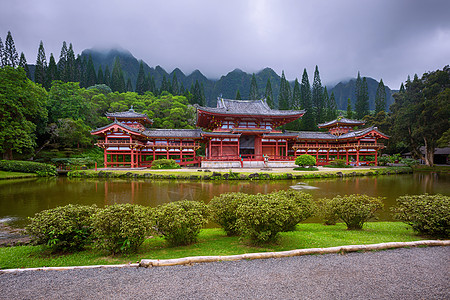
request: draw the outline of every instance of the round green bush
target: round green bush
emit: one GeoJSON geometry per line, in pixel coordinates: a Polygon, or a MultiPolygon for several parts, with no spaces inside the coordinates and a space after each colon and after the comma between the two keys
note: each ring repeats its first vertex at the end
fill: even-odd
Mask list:
{"type": "Polygon", "coordinates": [[[394,218],[403,222],[409,225],[417,232],[421,234],[440,237],[444,237],[448,238],[450,235],[450,197],[439,194],[435,195],[424,194],[422,195],[405,195],[396,199],[397,205],[392,208],[394,214],[394,218]]]}
{"type": "Polygon", "coordinates": [[[33,243],[38,244],[47,245],[53,252],[60,251],[77,251],[81,250],[92,241],[92,224],[91,217],[97,210],[96,206],[69,205],[64,206],[42,211],[36,214],[30,219],[30,223],[26,228],[27,233],[31,236],[33,243]]]}
{"type": "Polygon", "coordinates": [[[309,166],[313,166],[316,165],[316,158],[310,155],[305,154],[298,156],[295,160],[295,164],[301,167],[309,166]]]}
{"type": "Polygon", "coordinates": [[[337,196],[332,199],[330,204],[332,208],[332,213],[336,214],[347,226],[347,229],[352,230],[357,230],[362,229],[365,222],[374,217],[375,212],[383,208],[383,197],[371,197],[366,195],[352,194],[354,195],[337,196]]]}
{"type": "Polygon", "coordinates": [[[336,167],[347,167],[347,163],[345,159],[336,159],[332,161],[330,161],[330,165],[336,167]]]}
{"type": "Polygon", "coordinates": [[[315,206],[315,212],[318,217],[322,220],[324,225],[335,225],[339,219],[339,218],[333,209],[331,199],[325,198],[321,198],[316,201],[315,206]]]}
{"type": "Polygon", "coordinates": [[[289,199],[285,197],[279,197],[268,195],[256,194],[258,195],[251,195],[237,207],[237,225],[242,235],[249,239],[250,243],[257,244],[271,242],[275,240],[279,232],[287,231],[302,213],[300,208],[293,199],[289,199]]]}
{"type": "Polygon", "coordinates": [[[106,250],[114,254],[119,253],[136,252],[140,245],[144,242],[146,235],[150,232],[151,226],[151,208],[130,204],[115,204],[106,207],[98,211],[93,217],[93,222],[94,234],[96,238],[96,246],[100,249],[106,250]]]}
{"type": "Polygon", "coordinates": [[[182,201],[173,202],[157,207],[153,215],[155,226],[155,230],[164,237],[170,246],[188,245],[197,241],[197,238],[201,228],[207,223],[208,217],[208,208],[204,203],[195,201],[182,200],[182,201]]]}
{"type": "Polygon", "coordinates": [[[210,209],[211,219],[214,222],[220,225],[225,231],[228,236],[233,236],[238,235],[239,231],[236,225],[237,218],[236,211],[240,203],[246,199],[249,195],[242,193],[226,193],[219,195],[212,198],[208,205],[210,209]]]}
{"type": "Polygon", "coordinates": [[[151,169],[176,169],[181,168],[180,165],[177,164],[175,160],[171,159],[156,159],[158,160],[154,160],[152,163],[151,169]]]}

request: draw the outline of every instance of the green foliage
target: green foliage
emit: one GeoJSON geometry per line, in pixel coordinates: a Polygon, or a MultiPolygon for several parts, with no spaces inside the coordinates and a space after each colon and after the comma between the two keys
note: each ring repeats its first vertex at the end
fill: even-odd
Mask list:
{"type": "Polygon", "coordinates": [[[289,82],[286,80],[285,75],[283,70],[282,73],[280,85],[280,91],[278,97],[278,106],[280,110],[286,110],[290,109],[291,101],[291,91],[289,82]]]}
{"type": "Polygon", "coordinates": [[[298,203],[304,203],[305,208],[308,206],[308,200],[302,196],[296,197],[289,197],[285,192],[277,192],[266,195],[261,194],[253,195],[249,195],[246,200],[239,205],[236,212],[238,220],[236,224],[239,230],[244,237],[248,238],[251,243],[256,244],[271,242],[275,240],[279,232],[292,230],[293,226],[302,220],[306,219],[310,214],[312,210],[305,209],[298,203]]]}
{"type": "Polygon", "coordinates": [[[56,167],[52,165],[48,164],[26,161],[2,160],[1,160],[0,163],[0,170],[17,172],[30,173],[35,173],[39,175],[46,176],[54,176],[57,174],[56,167]]]}
{"type": "Polygon", "coordinates": [[[316,201],[315,206],[315,214],[323,221],[324,225],[336,225],[337,221],[339,220],[339,216],[337,215],[333,209],[332,200],[332,199],[325,198],[321,198],[316,201]]]}
{"type": "Polygon", "coordinates": [[[435,195],[424,194],[422,195],[407,195],[396,198],[397,205],[392,208],[394,214],[394,218],[403,222],[411,226],[413,230],[421,234],[446,238],[450,237],[450,197],[439,194],[435,195]]]}
{"type": "Polygon", "coordinates": [[[106,250],[111,253],[123,253],[136,252],[139,247],[144,241],[146,236],[149,232],[151,227],[151,209],[139,205],[125,204],[114,204],[98,211],[93,217],[93,223],[94,235],[96,238],[96,247],[106,250]]]}
{"type": "Polygon", "coordinates": [[[92,241],[92,222],[91,217],[98,209],[94,206],[74,205],[70,204],[65,206],[42,211],[38,213],[30,219],[30,223],[26,228],[27,233],[31,236],[34,243],[48,246],[53,251],[77,251],[81,250],[92,241]]]}
{"type": "Polygon", "coordinates": [[[384,84],[382,79],[380,79],[379,85],[378,85],[375,98],[375,115],[383,111],[386,111],[386,92],[384,84]]]}
{"type": "Polygon", "coordinates": [[[207,207],[204,203],[195,201],[181,200],[183,201],[172,202],[162,206],[157,207],[153,216],[157,233],[162,235],[167,241],[170,246],[188,245],[196,242],[200,229],[206,224],[208,217],[208,211],[207,207]]]}
{"type": "Polygon", "coordinates": [[[211,217],[212,221],[220,225],[225,231],[228,236],[238,235],[239,231],[236,225],[237,218],[236,211],[239,204],[243,202],[249,195],[242,193],[225,193],[218,196],[212,198],[208,205],[210,209],[211,213],[211,217]]]}
{"type": "Polygon", "coordinates": [[[302,167],[308,166],[312,166],[316,165],[316,158],[310,155],[305,154],[298,156],[295,160],[295,164],[302,167]]]}
{"type": "Polygon", "coordinates": [[[154,169],[175,169],[180,168],[180,164],[179,166],[173,159],[157,159],[152,162],[152,164],[151,168],[154,169]]]}
{"type": "Polygon", "coordinates": [[[330,165],[336,167],[344,167],[342,168],[348,167],[346,161],[347,160],[341,159],[336,159],[332,161],[330,161],[330,165]]]}
{"type": "Polygon", "coordinates": [[[331,203],[332,211],[331,213],[337,215],[347,226],[348,230],[357,230],[362,229],[365,222],[374,217],[375,212],[383,208],[383,197],[371,197],[366,195],[352,194],[354,195],[337,196],[331,199],[331,203]]]}

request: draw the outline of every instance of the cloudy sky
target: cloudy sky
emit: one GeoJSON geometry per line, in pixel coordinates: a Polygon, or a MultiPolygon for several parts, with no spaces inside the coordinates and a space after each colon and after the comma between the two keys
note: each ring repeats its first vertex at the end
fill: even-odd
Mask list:
{"type": "Polygon", "coordinates": [[[279,75],[283,69],[288,80],[299,78],[306,67],[311,80],[315,65],[319,66],[322,82],[331,83],[354,76],[360,71],[361,75],[383,80],[390,88],[397,89],[408,75],[439,69],[450,63],[450,1],[446,0],[270,0],[102,0],[1,0],[3,5],[0,11],[0,36],[4,44],[7,31],[11,30],[18,52],[24,52],[29,63],[35,63],[39,42],[43,41],[47,56],[52,52],[58,60],[63,40],[73,44],[75,52],[79,53],[86,48],[119,46],[128,50],[136,57],[143,60],[153,67],[159,65],[169,72],[178,66],[186,75],[197,69],[210,78],[218,78],[236,68],[249,72],[256,72],[266,67],[272,67],[279,75]]]}

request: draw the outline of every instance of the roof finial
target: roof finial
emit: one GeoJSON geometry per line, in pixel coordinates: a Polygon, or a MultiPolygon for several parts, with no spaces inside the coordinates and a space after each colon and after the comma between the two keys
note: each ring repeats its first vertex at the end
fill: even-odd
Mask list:
{"type": "Polygon", "coordinates": [[[134,112],[133,105],[131,105],[131,108],[129,110],[130,112],[134,112]]]}

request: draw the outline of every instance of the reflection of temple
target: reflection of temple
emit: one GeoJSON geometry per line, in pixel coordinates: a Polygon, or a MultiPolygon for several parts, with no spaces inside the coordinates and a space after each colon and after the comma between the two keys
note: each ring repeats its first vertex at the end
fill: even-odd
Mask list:
{"type": "Polygon", "coordinates": [[[181,165],[197,164],[203,167],[261,167],[266,165],[270,167],[292,166],[296,156],[306,154],[315,156],[319,165],[324,165],[335,159],[345,159],[349,165],[377,164],[378,150],[385,148],[378,140],[389,138],[374,127],[358,130],[352,130],[356,126],[364,125],[364,122],[342,118],[319,125],[319,128],[328,129],[328,132],[286,132],[277,128],[301,117],[304,111],[270,109],[264,100],[231,100],[219,98],[216,108],[204,107],[197,107],[197,129],[148,129],[144,126],[153,122],[144,114],[140,114],[131,109],[126,112],[111,113],[106,116],[115,121],[104,127],[96,129],[91,133],[102,138],[96,144],[104,150],[105,167],[148,167],[154,159],[171,158],[181,165]],[[201,144],[205,145],[206,156],[200,157],[195,154],[201,144]]]}

